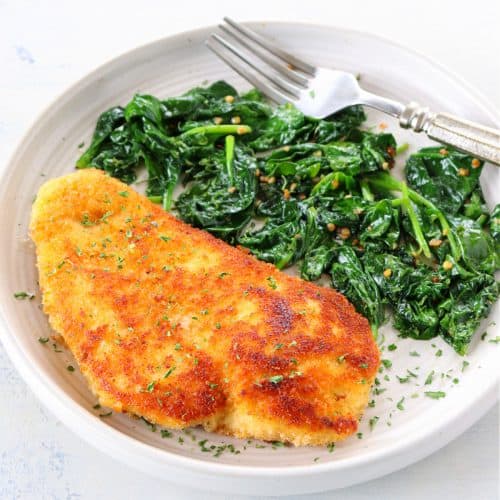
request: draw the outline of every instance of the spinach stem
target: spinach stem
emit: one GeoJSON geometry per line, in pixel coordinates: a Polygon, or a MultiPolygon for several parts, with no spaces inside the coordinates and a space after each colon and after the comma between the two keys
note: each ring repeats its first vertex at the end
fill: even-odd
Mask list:
{"type": "Polygon", "coordinates": [[[425,257],[429,258],[431,257],[431,253],[419,222],[414,209],[412,205],[412,202],[409,196],[409,190],[405,182],[401,182],[402,202],[402,206],[404,207],[409,218],[414,232],[415,238],[419,246],[425,257]]]}
{"type": "MultiPolygon", "coordinates": [[[[402,192],[406,190],[408,198],[416,204],[424,206],[430,209],[437,218],[441,226],[442,232],[447,238],[449,242],[453,258],[458,262],[461,258],[462,254],[454,234],[443,212],[436,207],[433,203],[425,198],[417,192],[407,187],[406,183],[398,181],[388,174],[384,173],[375,175],[366,179],[372,186],[391,191],[398,191],[402,192]]],[[[420,241],[418,242],[423,250],[428,247],[423,235],[414,211],[410,206],[410,212],[408,212],[409,217],[416,236],[417,234],[417,229],[412,218],[413,216],[418,227],[418,231],[422,236],[422,240],[426,244],[423,248],[420,241]]],[[[393,206],[395,206],[395,200],[393,200],[393,206]]],[[[429,256],[427,255],[424,250],[424,255],[429,256]]]]}
{"type": "Polygon", "coordinates": [[[226,168],[230,183],[232,187],[234,180],[234,170],[233,165],[234,159],[234,155],[235,139],[233,135],[227,135],[225,138],[225,146],[226,164],[226,168]]]}
{"type": "Polygon", "coordinates": [[[455,236],[444,214],[433,203],[422,196],[417,192],[412,190],[408,190],[410,198],[416,203],[425,206],[431,210],[435,215],[438,219],[441,226],[442,232],[448,239],[450,246],[453,258],[457,261],[461,260],[462,253],[459,249],[459,246],[455,238],[455,236]]]}
{"type": "Polygon", "coordinates": [[[162,197],[162,204],[163,208],[167,211],[169,211],[171,207],[173,199],[173,192],[175,187],[175,183],[171,182],[170,182],[162,197]]]}
{"type": "Polygon", "coordinates": [[[251,127],[244,125],[233,125],[228,124],[224,125],[210,125],[195,127],[188,130],[181,135],[186,136],[197,134],[214,135],[223,135],[232,134],[241,135],[249,133],[252,131],[251,127]]]}
{"type": "Polygon", "coordinates": [[[368,183],[365,179],[360,182],[361,191],[363,199],[372,202],[375,200],[374,195],[370,188],[368,183]]]}

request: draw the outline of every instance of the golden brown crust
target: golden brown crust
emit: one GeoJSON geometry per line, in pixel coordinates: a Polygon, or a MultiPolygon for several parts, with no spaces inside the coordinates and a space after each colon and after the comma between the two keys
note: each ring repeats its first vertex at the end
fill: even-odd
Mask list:
{"type": "Polygon", "coordinates": [[[379,354],[368,324],[341,294],[287,275],[248,254],[178,220],[125,185],[96,170],[84,170],[44,184],[32,209],[31,234],[36,244],[44,308],[54,329],[63,336],[100,401],[116,410],[133,413],[160,424],[178,428],[199,424],[234,436],[291,441],[296,444],[323,444],[346,437],[356,431],[358,420],[367,402],[369,389],[379,365],[379,354]]]}

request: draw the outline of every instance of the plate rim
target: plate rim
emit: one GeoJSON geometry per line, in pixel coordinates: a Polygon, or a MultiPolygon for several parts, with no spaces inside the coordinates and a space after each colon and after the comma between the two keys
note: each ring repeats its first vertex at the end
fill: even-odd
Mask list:
{"type": "MultiPolygon", "coordinates": [[[[435,452],[450,442],[481,418],[498,401],[497,380],[493,380],[490,386],[459,412],[449,412],[430,433],[417,434],[400,444],[396,443],[382,450],[375,450],[364,455],[304,465],[275,466],[245,465],[210,462],[164,450],[143,442],[107,425],[99,419],[83,409],[81,405],[73,400],[49,377],[38,372],[25,356],[6,318],[5,304],[0,303],[0,321],[1,331],[0,340],[7,354],[27,385],[43,405],[77,435],[96,448],[129,465],[123,456],[119,455],[118,450],[125,446],[129,449],[128,456],[133,454],[133,448],[149,454],[148,459],[160,458],[164,465],[208,473],[224,473],[231,476],[253,478],[264,477],[313,476],[335,471],[367,466],[375,459],[382,460],[400,455],[405,450],[413,448],[414,453],[401,458],[396,467],[386,465],[371,475],[363,477],[364,481],[398,470],[435,452]],[[96,440],[97,431],[105,437],[111,434],[116,444],[96,440]],[[436,435],[441,435],[436,446],[431,438],[436,435]],[[93,434],[84,432],[93,429],[93,434]],[[418,446],[427,442],[429,446],[418,446]]],[[[11,165],[22,152],[24,144],[47,114],[85,85],[92,82],[98,74],[110,66],[164,42],[184,39],[188,36],[216,30],[217,25],[208,25],[158,38],[127,50],[108,59],[74,81],[61,92],[57,93],[36,115],[20,138],[6,162],[0,177],[0,199],[5,191],[5,186],[12,171],[11,165]]],[[[282,25],[329,29],[352,36],[374,39],[417,57],[431,65],[464,89],[494,125],[500,126],[500,119],[495,112],[497,108],[481,93],[464,78],[432,58],[389,38],[369,32],[336,26],[326,23],[264,20],[254,20],[242,24],[265,26],[282,25]]]]}

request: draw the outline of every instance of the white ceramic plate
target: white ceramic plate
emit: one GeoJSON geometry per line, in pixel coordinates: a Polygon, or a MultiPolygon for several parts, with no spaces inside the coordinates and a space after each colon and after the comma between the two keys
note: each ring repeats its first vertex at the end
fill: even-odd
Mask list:
{"type": "MultiPolygon", "coordinates": [[[[177,95],[196,85],[224,78],[241,89],[248,86],[205,49],[203,42],[214,28],[206,28],[161,40],[132,51],[101,67],[73,86],[48,108],[29,131],[13,156],[0,183],[0,225],[2,229],[0,271],[1,338],[6,349],[19,371],[38,397],[69,427],[95,446],[134,467],[171,481],[218,491],[274,495],[311,492],[342,487],[374,478],[401,468],[426,456],[453,439],[484,414],[495,401],[498,366],[497,346],[487,341],[498,334],[499,308],[495,307],[480,331],[487,329],[489,335],[482,342],[477,335],[467,359],[469,366],[462,372],[463,361],[440,338],[430,343],[399,339],[390,327],[384,328],[385,345],[396,343],[396,351],[383,350],[383,358],[392,360],[393,366],[380,374],[380,387],[387,390],[373,398],[376,406],[368,408],[359,429],[362,434],[337,445],[333,453],[317,448],[274,448],[268,444],[232,440],[198,430],[163,439],[142,422],[122,415],[98,418],[104,410],[93,410],[95,400],[78,372],[70,373],[66,368],[73,358],[68,352],[55,352],[50,343],[42,346],[36,339],[51,335],[47,321],[40,309],[33,246],[26,236],[32,199],[43,181],[72,171],[82,141],[88,142],[98,115],[112,105],[126,103],[136,91],[163,96],[177,95]],[[208,439],[206,446],[231,443],[239,453],[224,452],[218,457],[201,451],[198,440],[208,439]],[[33,301],[13,300],[13,293],[20,290],[34,291],[38,297],[33,301]],[[424,396],[424,390],[445,390],[446,397],[437,401],[424,396]],[[407,369],[418,375],[402,385],[395,375],[407,376],[407,369]],[[432,384],[423,386],[425,379],[433,369],[436,375],[432,384]],[[378,417],[378,423],[371,430],[369,423],[378,417]],[[421,356],[410,356],[416,350],[421,356]]],[[[437,110],[447,111],[487,124],[495,123],[486,103],[455,77],[425,58],[389,42],[370,35],[321,26],[284,23],[255,23],[254,28],[276,39],[289,50],[314,63],[359,73],[365,88],[405,101],[417,100],[437,110]]],[[[399,130],[396,121],[370,112],[368,124],[377,127],[384,121],[395,134],[399,143],[409,141],[412,151],[426,143],[425,138],[399,130]]],[[[482,179],[489,205],[499,202],[500,170],[487,166],[482,179]]]]}

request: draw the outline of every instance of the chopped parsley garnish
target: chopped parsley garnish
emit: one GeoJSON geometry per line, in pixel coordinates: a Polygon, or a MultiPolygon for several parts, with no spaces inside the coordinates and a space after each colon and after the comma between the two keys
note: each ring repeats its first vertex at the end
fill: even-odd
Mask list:
{"type": "Polygon", "coordinates": [[[284,377],[281,375],[276,375],[268,378],[269,382],[270,382],[275,385],[276,385],[283,381],[284,377]]]}
{"type": "Polygon", "coordinates": [[[272,448],[274,449],[278,448],[285,447],[285,443],[281,441],[271,441],[272,448]]]}
{"type": "Polygon", "coordinates": [[[167,378],[175,371],[176,367],[174,366],[173,366],[169,368],[163,376],[163,379],[167,378]]]}
{"type": "Polygon", "coordinates": [[[379,420],[379,417],[377,416],[373,416],[369,421],[369,425],[371,430],[373,430],[379,420]]]}
{"type": "Polygon", "coordinates": [[[170,438],[174,435],[169,430],[163,429],[160,432],[162,438],[170,438]]]}
{"type": "Polygon", "coordinates": [[[410,356],[415,357],[420,357],[420,354],[416,351],[412,351],[408,354],[410,354],[410,356]]]}
{"type": "Polygon", "coordinates": [[[22,291],[20,292],[16,292],[13,294],[14,298],[18,299],[19,300],[23,300],[27,299],[32,300],[36,297],[35,296],[34,294],[22,291]]]}
{"type": "Polygon", "coordinates": [[[283,348],[283,344],[281,343],[277,343],[274,347],[275,350],[279,350],[283,348]]]}
{"type": "Polygon", "coordinates": [[[68,365],[67,367],[67,371],[72,372],[76,371],[75,370],[75,369],[72,365],[68,365]]]}
{"type": "Polygon", "coordinates": [[[146,388],[146,391],[150,393],[153,392],[153,391],[156,383],[157,382],[153,381],[149,383],[146,388]]]}
{"type": "Polygon", "coordinates": [[[170,241],[171,239],[171,237],[164,235],[160,235],[160,239],[166,242],[170,241]]]}
{"type": "Polygon", "coordinates": [[[392,366],[392,361],[387,359],[382,359],[381,361],[384,367],[387,368],[391,368],[392,366]]]}
{"type": "Polygon", "coordinates": [[[221,323],[220,322],[216,322],[215,324],[215,328],[218,329],[222,328],[221,327],[221,323]]]}
{"type": "Polygon", "coordinates": [[[49,342],[50,339],[47,337],[39,337],[38,340],[41,344],[45,344],[49,342]]]}
{"type": "Polygon", "coordinates": [[[117,193],[119,194],[119,195],[126,198],[129,196],[129,192],[127,191],[121,191],[117,193]]]}
{"type": "Polygon", "coordinates": [[[403,411],[405,409],[403,405],[405,398],[406,397],[402,397],[400,401],[398,402],[396,406],[399,410],[403,411]]]}
{"type": "Polygon", "coordinates": [[[443,352],[440,348],[437,352],[436,350],[435,356],[437,357],[441,357],[443,353],[443,352]]]}
{"type": "Polygon", "coordinates": [[[424,383],[424,385],[430,385],[432,383],[435,373],[433,369],[428,375],[424,383]]]}
{"type": "Polygon", "coordinates": [[[91,221],[88,213],[84,213],[82,217],[81,224],[88,227],[89,226],[94,226],[95,224],[95,222],[91,221]]]}
{"type": "Polygon", "coordinates": [[[462,366],[461,371],[463,372],[470,364],[469,362],[464,360],[462,364],[462,366]]]}
{"type": "Polygon", "coordinates": [[[178,351],[182,349],[182,345],[180,343],[176,343],[174,347],[174,349],[178,351]]]}
{"type": "Polygon", "coordinates": [[[227,272],[222,272],[217,276],[221,279],[222,279],[226,276],[228,276],[231,274],[227,272]]]}
{"type": "Polygon", "coordinates": [[[267,277],[266,279],[268,283],[268,286],[273,289],[277,289],[277,283],[273,277],[271,276],[267,277]]]}
{"type": "Polygon", "coordinates": [[[446,395],[446,393],[442,391],[426,391],[424,394],[428,397],[433,399],[437,399],[444,398],[446,395]]]}
{"type": "Polygon", "coordinates": [[[495,343],[496,344],[500,343],[500,336],[497,336],[493,339],[491,339],[487,342],[491,343],[495,343]]]}
{"type": "Polygon", "coordinates": [[[112,411],[110,411],[108,412],[103,414],[99,414],[99,417],[102,418],[108,417],[112,415],[112,411]]]}
{"type": "Polygon", "coordinates": [[[391,351],[393,351],[397,349],[397,346],[395,344],[391,344],[388,346],[388,350],[391,351]]]}
{"type": "Polygon", "coordinates": [[[332,453],[334,451],[335,447],[335,443],[332,442],[327,445],[327,449],[329,453],[332,453]]]}

